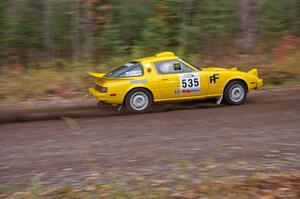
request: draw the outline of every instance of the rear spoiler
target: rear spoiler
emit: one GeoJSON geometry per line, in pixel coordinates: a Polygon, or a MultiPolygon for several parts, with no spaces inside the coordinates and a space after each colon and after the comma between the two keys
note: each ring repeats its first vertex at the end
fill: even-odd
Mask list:
{"type": "Polygon", "coordinates": [[[109,80],[133,80],[134,78],[135,77],[130,77],[124,78],[126,77],[122,78],[124,77],[120,78],[106,77],[105,78],[105,73],[89,72],[88,74],[93,77],[98,78],[109,80]]]}
{"type": "Polygon", "coordinates": [[[253,69],[249,71],[248,72],[248,73],[253,75],[257,77],[258,77],[258,70],[257,69],[253,69]]]}
{"type": "Polygon", "coordinates": [[[88,74],[92,76],[92,77],[99,78],[103,77],[105,74],[103,73],[89,72],[88,74]]]}

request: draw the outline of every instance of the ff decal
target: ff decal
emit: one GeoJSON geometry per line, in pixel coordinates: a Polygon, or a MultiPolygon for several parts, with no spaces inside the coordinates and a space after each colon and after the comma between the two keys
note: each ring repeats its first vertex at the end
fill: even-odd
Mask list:
{"type": "Polygon", "coordinates": [[[212,74],[214,75],[210,76],[210,83],[216,83],[216,80],[220,79],[219,78],[219,74],[212,74]]]}

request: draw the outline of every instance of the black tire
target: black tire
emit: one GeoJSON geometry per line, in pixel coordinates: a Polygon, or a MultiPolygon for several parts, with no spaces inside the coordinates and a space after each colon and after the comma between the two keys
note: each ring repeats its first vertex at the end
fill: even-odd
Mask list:
{"type": "Polygon", "coordinates": [[[235,80],[228,83],[225,88],[223,96],[224,97],[224,101],[226,104],[233,105],[240,105],[245,103],[247,94],[247,87],[243,81],[239,80],[235,80]]]}
{"type": "Polygon", "coordinates": [[[125,105],[126,109],[130,112],[139,113],[147,112],[151,109],[153,102],[152,94],[147,90],[142,88],[138,88],[130,91],[126,96],[125,101],[125,105]],[[139,100],[142,102],[139,104],[137,100],[139,100]],[[140,107],[138,106],[140,105],[140,107]]]}

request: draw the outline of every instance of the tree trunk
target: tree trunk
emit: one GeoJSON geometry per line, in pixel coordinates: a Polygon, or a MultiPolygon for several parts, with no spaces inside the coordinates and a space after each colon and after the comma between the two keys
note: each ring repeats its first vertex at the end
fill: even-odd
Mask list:
{"type": "Polygon", "coordinates": [[[290,16],[289,17],[290,23],[290,27],[289,27],[292,33],[298,36],[300,35],[300,4],[299,0],[292,0],[288,1],[288,6],[290,10],[290,12],[288,12],[290,16]]]}
{"type": "Polygon", "coordinates": [[[79,34],[79,5],[77,1],[72,1],[71,4],[71,13],[72,11],[71,22],[70,35],[71,43],[72,55],[71,54],[73,60],[78,60],[80,57],[80,51],[79,34]]]}
{"type": "Polygon", "coordinates": [[[53,58],[53,38],[51,33],[50,22],[50,17],[52,9],[51,8],[51,4],[50,0],[44,0],[43,3],[43,30],[44,50],[45,48],[44,56],[46,60],[51,60],[49,59],[53,58]]]}
{"type": "Polygon", "coordinates": [[[237,8],[236,13],[237,11],[236,15],[238,19],[238,24],[239,34],[238,36],[241,43],[240,53],[245,54],[249,54],[253,48],[255,44],[256,39],[257,27],[258,2],[258,1],[259,0],[236,0],[237,8]]]}
{"type": "Polygon", "coordinates": [[[8,46],[8,53],[9,57],[8,59],[9,65],[13,68],[23,68],[20,63],[21,61],[20,50],[18,50],[17,45],[15,39],[17,37],[16,26],[17,22],[18,24],[19,17],[18,10],[19,12],[20,4],[21,2],[17,0],[10,0],[8,6],[8,12],[9,26],[7,31],[6,34],[8,38],[12,38],[8,46]]]}
{"type": "Polygon", "coordinates": [[[92,22],[91,9],[91,3],[87,2],[84,6],[84,15],[85,13],[84,25],[85,29],[83,30],[84,32],[84,53],[83,51],[84,55],[82,55],[86,58],[90,58],[91,56],[92,40],[93,32],[92,28],[93,26],[92,22]]]}
{"type": "Polygon", "coordinates": [[[193,8],[194,2],[194,0],[184,0],[183,5],[181,19],[179,37],[179,51],[184,54],[186,51],[186,50],[187,44],[186,46],[187,40],[187,30],[186,30],[191,18],[191,13],[193,8]]]}

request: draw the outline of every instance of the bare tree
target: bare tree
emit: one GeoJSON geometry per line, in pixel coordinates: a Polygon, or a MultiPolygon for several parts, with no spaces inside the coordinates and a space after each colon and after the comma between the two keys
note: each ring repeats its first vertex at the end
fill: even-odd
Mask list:
{"type": "Polygon", "coordinates": [[[91,4],[90,2],[86,2],[84,6],[84,41],[84,49],[83,56],[86,58],[90,58],[91,56],[91,52],[92,40],[93,32],[92,28],[93,26],[92,22],[91,9],[91,4]]]}
{"type": "Polygon", "coordinates": [[[45,58],[48,60],[52,58],[53,56],[53,37],[51,33],[52,33],[50,26],[50,17],[52,10],[51,4],[51,0],[44,0],[43,3],[43,35],[45,54],[45,58]]]}
{"type": "Polygon", "coordinates": [[[77,1],[71,1],[71,13],[72,11],[71,20],[71,26],[70,30],[71,40],[72,58],[74,60],[78,60],[76,59],[80,58],[81,53],[80,52],[80,40],[79,35],[80,37],[79,26],[79,2],[77,1]]]}
{"type": "Polygon", "coordinates": [[[238,21],[239,38],[242,44],[240,51],[240,53],[242,53],[249,54],[253,48],[255,44],[257,31],[257,19],[259,11],[258,10],[259,0],[236,0],[237,10],[236,8],[236,13],[238,21]]]}
{"type": "Polygon", "coordinates": [[[187,27],[190,21],[191,16],[191,12],[192,12],[195,1],[196,0],[183,0],[183,6],[181,12],[182,16],[181,17],[180,29],[179,38],[179,48],[181,52],[185,52],[186,48],[187,36],[187,27]]]}
{"type": "Polygon", "coordinates": [[[287,1],[288,5],[288,7],[290,10],[289,14],[290,22],[290,28],[294,34],[300,34],[300,4],[299,0],[289,0],[291,1],[287,1]]]}
{"type": "MultiPolygon", "coordinates": [[[[8,11],[9,25],[8,29],[5,34],[12,38],[16,38],[16,31],[15,26],[18,21],[19,16],[18,13],[20,6],[20,4],[21,2],[17,0],[10,0],[8,6],[8,11]]],[[[8,50],[9,58],[10,65],[18,65],[20,62],[18,55],[18,51],[19,51],[14,44],[14,42],[11,42],[7,50],[8,50]]]]}

